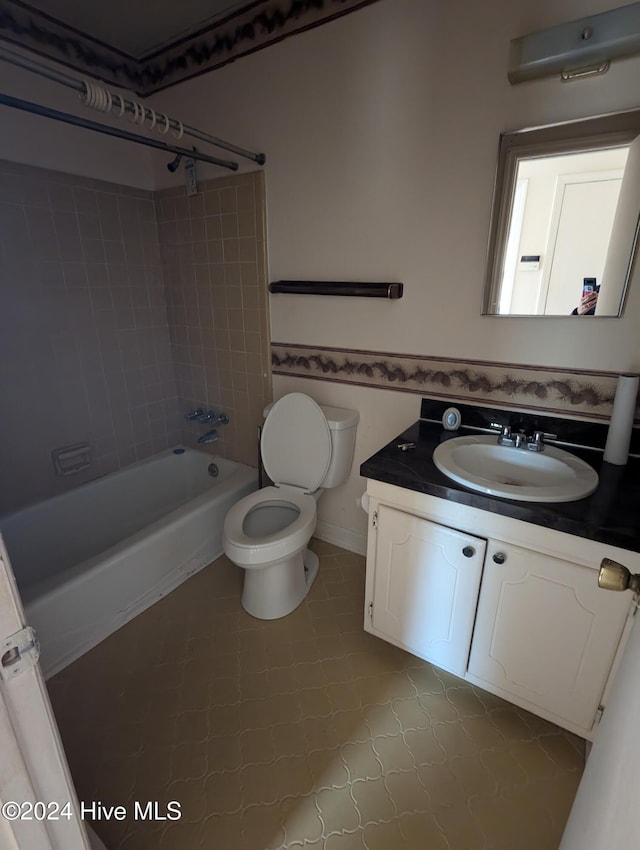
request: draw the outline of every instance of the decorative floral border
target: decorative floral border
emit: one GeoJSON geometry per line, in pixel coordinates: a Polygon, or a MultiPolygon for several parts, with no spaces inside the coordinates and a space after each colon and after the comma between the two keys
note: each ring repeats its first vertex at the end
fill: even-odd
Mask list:
{"type": "Polygon", "coordinates": [[[370,4],[377,0],[267,0],[248,2],[236,11],[194,35],[178,40],[145,59],[139,59],[121,52],[64,24],[26,3],[15,0],[0,0],[0,37],[70,66],[79,71],[97,76],[109,83],[126,86],[145,96],[227,63],[300,31],[311,28],[370,4]]]}
{"type": "Polygon", "coordinates": [[[616,373],[566,369],[480,361],[449,359],[390,353],[307,346],[273,342],[272,347],[272,372],[277,374],[340,382],[473,402],[532,409],[593,420],[608,420],[611,415],[618,377],[616,373]]]}

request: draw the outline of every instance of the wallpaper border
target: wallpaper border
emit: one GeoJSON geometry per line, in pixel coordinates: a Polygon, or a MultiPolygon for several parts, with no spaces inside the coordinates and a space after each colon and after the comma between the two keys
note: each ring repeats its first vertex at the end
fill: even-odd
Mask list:
{"type": "Polygon", "coordinates": [[[224,18],[204,27],[198,32],[169,44],[151,54],[139,59],[118,50],[69,26],[21,0],[0,0],[0,38],[60,62],[82,73],[89,73],[107,82],[132,89],[141,95],[149,95],[177,83],[219,67],[294,34],[314,27],[373,3],[378,0],[260,0],[247,3],[224,18]]]}
{"type": "Polygon", "coordinates": [[[593,420],[609,420],[611,413],[619,373],[570,369],[497,362],[433,357],[373,351],[272,342],[272,374],[295,376],[418,394],[473,403],[523,408],[593,420]]]}

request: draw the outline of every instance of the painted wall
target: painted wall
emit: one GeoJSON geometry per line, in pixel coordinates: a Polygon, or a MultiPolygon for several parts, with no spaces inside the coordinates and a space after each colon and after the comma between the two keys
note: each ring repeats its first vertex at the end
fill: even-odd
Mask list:
{"type": "MultiPolygon", "coordinates": [[[[554,79],[510,87],[506,75],[510,39],[535,29],[617,5],[599,0],[572,0],[566,3],[495,0],[490,4],[385,0],[158,95],[154,102],[219,135],[266,151],[270,278],[402,280],[407,294],[398,304],[349,301],[336,310],[335,300],[282,296],[272,297],[272,339],[354,347],[569,366],[581,364],[603,368],[631,368],[637,356],[633,324],[640,307],[640,291],[634,291],[625,317],[614,324],[603,322],[595,329],[568,323],[559,334],[557,322],[482,318],[479,312],[499,131],[637,106],[636,82],[640,59],[620,60],[604,77],[565,85],[554,79]],[[456,333],[451,333],[450,317],[455,316],[456,333]]],[[[173,176],[159,168],[155,180],[167,185],[173,176]]]]}
{"type": "MultiPolygon", "coordinates": [[[[497,0],[487,3],[410,0],[385,0],[157,95],[152,105],[175,112],[212,133],[266,152],[269,279],[398,280],[405,283],[405,298],[398,302],[277,295],[270,298],[273,341],[555,366],[623,371],[640,368],[636,329],[640,313],[640,282],[635,278],[623,317],[586,324],[567,319],[512,319],[481,317],[480,307],[499,132],[639,106],[636,87],[640,58],[616,62],[604,77],[564,85],[554,78],[512,87],[506,77],[510,40],[526,33],[620,5],[614,0],[568,0],[560,5],[552,1],[497,0]]],[[[275,375],[274,396],[294,389],[307,392],[321,402],[359,408],[361,417],[354,469],[348,485],[324,495],[319,505],[320,519],[357,535],[365,531],[365,519],[354,500],[365,484],[358,476],[357,463],[418,417],[417,396],[275,375]]],[[[160,167],[154,174],[158,185],[169,185],[174,178],[160,167]]]]}

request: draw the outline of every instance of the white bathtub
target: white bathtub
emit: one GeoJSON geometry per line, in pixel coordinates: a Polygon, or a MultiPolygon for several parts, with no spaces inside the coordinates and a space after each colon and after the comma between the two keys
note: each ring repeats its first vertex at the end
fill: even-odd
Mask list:
{"type": "Polygon", "coordinates": [[[27,624],[35,628],[41,643],[41,666],[46,677],[59,671],[222,553],[222,531],[225,515],[234,502],[258,488],[256,469],[196,450],[171,450],[4,518],[0,526],[26,610],[27,624]],[[215,461],[220,474],[213,478],[208,472],[208,465],[215,461]]]}

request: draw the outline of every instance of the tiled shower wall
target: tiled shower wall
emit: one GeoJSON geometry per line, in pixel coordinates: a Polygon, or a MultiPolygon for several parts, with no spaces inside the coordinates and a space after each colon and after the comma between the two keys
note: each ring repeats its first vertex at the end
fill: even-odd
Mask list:
{"type": "Polygon", "coordinates": [[[153,193],[0,161],[0,379],[2,398],[0,425],[0,515],[66,490],[182,442],[193,444],[208,427],[186,424],[182,414],[197,405],[225,412],[230,418],[229,425],[217,427],[221,439],[205,448],[249,464],[256,465],[256,427],[271,393],[266,277],[264,175],[259,172],[203,182],[196,196],[187,199],[184,188],[153,193]],[[92,467],[66,478],[54,475],[51,450],[80,442],[91,443],[92,467]]]}
{"type": "Polygon", "coordinates": [[[0,380],[2,399],[0,422],[0,515],[146,457],[180,441],[181,434],[153,195],[148,192],[0,161],[0,380]],[[92,468],[68,477],[56,477],[51,460],[51,450],[85,440],[92,445],[92,468]]]}
{"type": "MultiPolygon", "coordinates": [[[[220,439],[207,448],[224,456],[255,466],[257,462],[256,431],[265,405],[271,398],[270,360],[266,277],[264,176],[262,171],[200,182],[198,194],[187,198],[184,188],[155,193],[171,335],[181,413],[199,407],[226,413],[230,419],[229,425],[215,426],[220,439]]],[[[183,421],[183,443],[192,444],[211,426],[190,424],[183,421]]]]}

